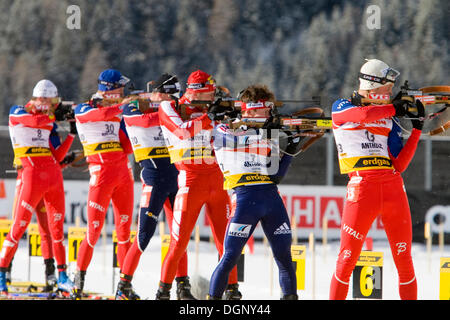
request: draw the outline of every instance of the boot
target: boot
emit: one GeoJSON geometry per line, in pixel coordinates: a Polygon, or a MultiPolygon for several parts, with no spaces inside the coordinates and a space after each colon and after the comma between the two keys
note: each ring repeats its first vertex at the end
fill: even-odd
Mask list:
{"type": "Polygon", "coordinates": [[[227,288],[225,292],[225,300],[240,300],[242,299],[242,295],[240,291],[238,290],[239,286],[238,283],[234,283],[236,284],[228,284],[227,288]]]}
{"type": "Polygon", "coordinates": [[[284,295],[280,300],[298,300],[298,295],[296,294],[286,294],[288,295],[284,295]]]}
{"type": "Polygon", "coordinates": [[[6,279],[6,269],[8,268],[0,268],[0,296],[3,295],[8,295],[8,289],[6,279]]]}
{"type": "Polygon", "coordinates": [[[222,300],[222,298],[212,296],[209,294],[207,294],[206,299],[207,300],[222,300]]]}
{"type": "Polygon", "coordinates": [[[53,291],[54,288],[57,283],[57,279],[55,273],[55,269],[54,260],[53,258],[49,258],[44,260],[45,268],[45,286],[43,290],[45,292],[49,292],[53,291]]]}
{"type": "Polygon", "coordinates": [[[170,284],[164,283],[160,281],[158,290],[156,294],[156,300],[170,300],[170,290],[172,285],[170,284]]]}
{"type": "Polygon", "coordinates": [[[185,276],[186,277],[179,277],[175,278],[175,279],[177,283],[177,292],[176,290],[178,300],[197,300],[191,293],[190,288],[191,290],[191,286],[189,281],[189,277],[185,276]]]}
{"type": "Polygon", "coordinates": [[[120,278],[121,278],[118,284],[115,297],[115,300],[140,300],[140,297],[134,291],[131,284],[132,277],[121,273],[120,278]]]}
{"type": "Polygon", "coordinates": [[[74,284],[71,291],[70,297],[74,300],[81,300],[82,294],[82,293],[84,286],[86,271],[82,271],[78,270],[75,275],[73,283],[75,283],[74,284]]]}
{"type": "Polygon", "coordinates": [[[6,284],[9,285],[11,284],[12,280],[11,274],[12,266],[12,261],[11,261],[6,271],[6,284]]]}
{"type": "Polygon", "coordinates": [[[70,292],[74,289],[74,284],[69,278],[67,275],[66,270],[66,266],[64,265],[60,266],[58,266],[59,274],[57,284],[58,290],[71,293],[70,292]]]}

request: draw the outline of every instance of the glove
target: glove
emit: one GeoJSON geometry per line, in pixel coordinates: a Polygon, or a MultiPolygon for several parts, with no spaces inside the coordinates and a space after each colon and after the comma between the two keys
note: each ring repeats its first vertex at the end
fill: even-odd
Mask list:
{"type": "Polygon", "coordinates": [[[351,97],[351,104],[355,106],[360,106],[362,105],[362,101],[361,101],[364,97],[359,94],[359,93],[355,91],[355,93],[354,91],[351,97]]]}
{"type": "Polygon", "coordinates": [[[228,110],[229,111],[231,110],[227,107],[222,106],[220,105],[221,99],[219,99],[213,103],[209,108],[207,114],[210,119],[214,121],[217,120],[223,120],[228,110]]]}
{"type": "Polygon", "coordinates": [[[301,140],[301,137],[292,137],[292,133],[289,131],[285,133],[287,133],[289,137],[288,138],[288,143],[285,151],[289,154],[295,154],[298,152],[298,148],[301,140]]]}
{"type": "Polygon", "coordinates": [[[70,134],[74,134],[75,135],[77,134],[77,130],[76,123],[75,121],[71,121],[70,123],[69,121],[70,127],[70,134]]]}
{"type": "Polygon", "coordinates": [[[64,109],[63,111],[62,105],[63,104],[59,103],[54,112],[55,120],[58,121],[64,121],[66,117],[65,114],[64,109]]]}
{"type": "Polygon", "coordinates": [[[60,164],[62,165],[63,164],[67,164],[67,165],[71,163],[75,160],[75,152],[71,152],[71,153],[65,156],[63,160],[62,160],[60,164]]]}
{"type": "Polygon", "coordinates": [[[234,108],[230,111],[231,110],[227,111],[226,112],[226,116],[232,119],[234,119],[238,118],[239,114],[239,112],[235,109],[234,108]]]}
{"type": "Polygon", "coordinates": [[[279,129],[281,128],[281,124],[280,119],[279,117],[270,116],[265,122],[263,125],[262,129],[270,130],[271,129],[279,129]]]}
{"type": "Polygon", "coordinates": [[[408,101],[400,99],[402,98],[402,93],[401,91],[393,98],[392,103],[396,111],[395,116],[397,117],[401,117],[405,116],[408,109],[408,108],[413,105],[408,101]]]}
{"type": "Polygon", "coordinates": [[[408,116],[415,118],[420,118],[418,119],[413,119],[411,120],[413,128],[417,129],[418,130],[422,130],[424,122],[425,113],[425,109],[423,104],[422,104],[420,100],[416,100],[415,107],[416,105],[417,111],[417,115],[415,115],[409,112],[407,112],[408,116]]]}

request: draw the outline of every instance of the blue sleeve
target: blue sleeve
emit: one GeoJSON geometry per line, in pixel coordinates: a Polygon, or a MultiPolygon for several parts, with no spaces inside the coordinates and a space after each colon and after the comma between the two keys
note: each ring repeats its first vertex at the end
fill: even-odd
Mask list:
{"type": "Polygon", "coordinates": [[[275,182],[277,184],[279,184],[284,176],[286,175],[293,158],[292,156],[285,154],[284,153],[280,160],[279,167],[277,174],[273,175],[270,176],[271,180],[275,182]]]}
{"type": "Polygon", "coordinates": [[[394,120],[393,125],[388,137],[388,146],[389,150],[394,157],[397,157],[403,147],[403,141],[401,129],[394,120]]]}
{"type": "Polygon", "coordinates": [[[225,146],[233,147],[237,147],[240,139],[245,139],[245,136],[238,136],[233,134],[228,131],[228,127],[224,124],[220,124],[214,128],[212,133],[213,147],[216,151],[217,150],[225,146]]]}
{"type": "Polygon", "coordinates": [[[126,128],[125,122],[123,118],[122,118],[120,122],[120,130],[122,130],[126,135],[128,138],[128,134],[126,128]]]}
{"type": "Polygon", "coordinates": [[[139,109],[137,106],[132,103],[125,105],[123,111],[123,116],[132,116],[141,115],[143,114],[139,109]]]}
{"type": "Polygon", "coordinates": [[[332,113],[338,113],[357,106],[353,105],[348,99],[337,99],[332,105],[332,113]]]}
{"type": "Polygon", "coordinates": [[[55,149],[61,145],[61,140],[59,135],[57,131],[57,126],[55,122],[53,125],[52,131],[51,129],[49,140],[50,139],[51,144],[55,149]]]}
{"type": "Polygon", "coordinates": [[[89,104],[87,103],[81,103],[83,104],[78,104],[75,108],[74,112],[76,116],[77,115],[82,114],[94,108],[89,104]]]}
{"type": "Polygon", "coordinates": [[[15,105],[11,107],[9,115],[14,115],[27,114],[26,110],[25,110],[24,106],[20,105],[15,105]]]}

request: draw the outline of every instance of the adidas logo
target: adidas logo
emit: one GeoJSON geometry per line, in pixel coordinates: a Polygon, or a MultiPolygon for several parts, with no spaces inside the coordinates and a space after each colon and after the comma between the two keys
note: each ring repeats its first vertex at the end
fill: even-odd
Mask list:
{"type": "Polygon", "coordinates": [[[274,233],[274,235],[285,234],[291,234],[291,231],[287,223],[284,223],[276,229],[274,233]]]}

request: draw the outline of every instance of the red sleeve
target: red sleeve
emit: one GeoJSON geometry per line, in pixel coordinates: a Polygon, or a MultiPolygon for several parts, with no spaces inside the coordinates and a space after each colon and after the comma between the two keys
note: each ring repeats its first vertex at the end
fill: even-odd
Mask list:
{"type": "Polygon", "coordinates": [[[62,161],[66,155],[72,144],[74,139],[75,135],[69,133],[63,143],[56,148],[56,150],[50,143],[50,148],[53,155],[58,163],[62,161]]]}
{"type": "Polygon", "coordinates": [[[119,131],[119,139],[122,147],[125,154],[132,154],[133,152],[132,146],[130,141],[128,137],[125,132],[121,129],[119,131]]]}
{"type": "Polygon", "coordinates": [[[153,113],[148,113],[136,115],[130,115],[124,116],[124,120],[127,125],[130,126],[148,127],[159,126],[159,116],[158,112],[151,112],[153,113]]]}
{"type": "Polygon", "coordinates": [[[192,137],[202,130],[213,129],[213,124],[206,114],[194,119],[187,121],[183,122],[180,116],[173,107],[173,103],[163,101],[159,107],[159,111],[160,124],[164,126],[180,139],[187,139],[192,137]]]}
{"type": "Polygon", "coordinates": [[[411,134],[404,146],[396,158],[389,152],[390,157],[393,163],[395,170],[400,172],[404,172],[409,165],[415,153],[421,133],[421,130],[413,129],[411,134]]]}
{"type": "Polygon", "coordinates": [[[10,115],[9,119],[12,125],[21,124],[28,127],[34,127],[34,128],[43,126],[48,125],[54,122],[55,120],[54,116],[52,114],[51,116],[43,114],[35,114],[23,113],[16,116],[17,115],[10,115]]]}
{"type": "Polygon", "coordinates": [[[102,121],[110,119],[117,115],[121,113],[123,109],[121,104],[117,104],[112,106],[95,108],[91,107],[87,107],[81,112],[76,115],[76,118],[78,122],[82,123],[94,121],[102,121]]]}
{"type": "Polygon", "coordinates": [[[380,119],[391,117],[395,115],[395,107],[391,104],[386,105],[375,105],[360,107],[362,106],[356,106],[348,108],[340,112],[333,112],[332,115],[333,122],[337,124],[341,124],[346,122],[363,123],[368,123],[373,122],[380,119]]]}

